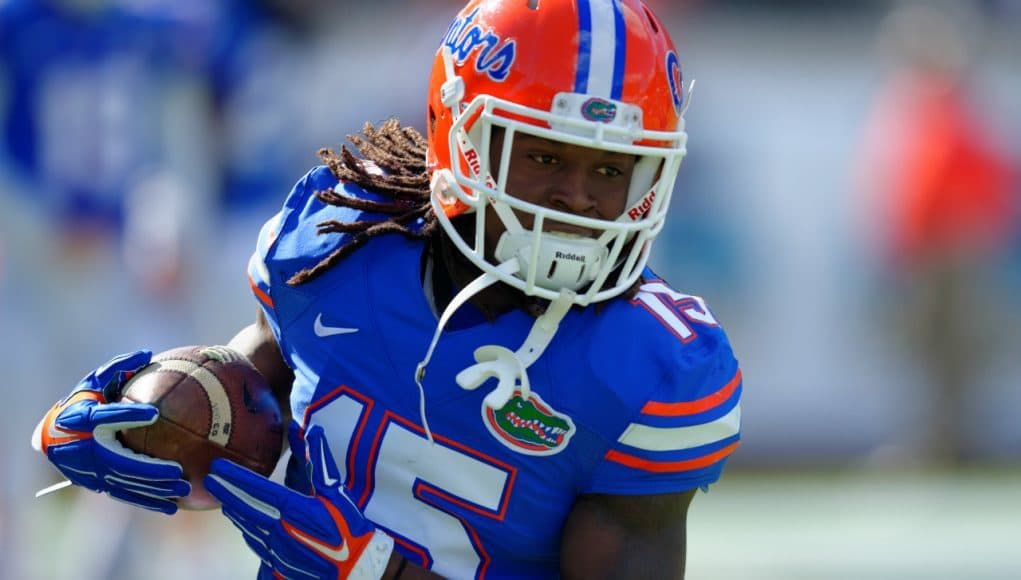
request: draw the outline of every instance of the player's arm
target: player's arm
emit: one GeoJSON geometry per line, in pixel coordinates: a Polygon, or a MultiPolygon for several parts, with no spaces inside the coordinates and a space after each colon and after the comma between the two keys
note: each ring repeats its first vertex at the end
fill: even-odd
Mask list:
{"type": "Polygon", "coordinates": [[[696,489],[681,493],[638,496],[622,496],[597,494],[580,496],[568,517],[562,535],[561,560],[561,574],[564,579],[627,578],[683,578],[685,566],[687,511],[696,489]]]}
{"type": "Polygon", "coordinates": [[[273,391],[283,412],[285,425],[290,419],[289,395],[294,379],[293,372],[285,362],[276,339],[264,312],[260,307],[254,323],[240,330],[230,341],[228,345],[246,356],[265,378],[273,391]]]}
{"type": "MultiPolygon", "coordinates": [[[[267,318],[262,309],[259,308],[255,322],[239,331],[230,341],[229,346],[246,355],[253,364],[267,380],[280,402],[281,409],[287,413],[290,409],[288,398],[293,381],[293,372],[286,364],[267,318]]],[[[398,578],[405,580],[414,580],[437,579],[441,577],[404,559],[397,551],[393,551],[385,568],[383,579],[398,578]]]]}

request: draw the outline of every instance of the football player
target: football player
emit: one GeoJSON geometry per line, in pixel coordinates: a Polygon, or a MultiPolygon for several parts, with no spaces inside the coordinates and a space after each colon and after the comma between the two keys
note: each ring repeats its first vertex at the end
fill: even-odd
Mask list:
{"type": "MultiPolygon", "coordinates": [[[[675,290],[646,267],[651,245],[663,226],[686,141],[682,117],[684,98],[677,52],[663,25],[641,0],[474,0],[454,19],[435,57],[428,97],[428,138],[392,120],[350,138],[353,148],[319,151],[324,163],[303,177],[261,232],[247,272],[260,307],[256,321],[229,342],[256,365],[278,392],[290,399],[292,460],[285,486],[219,459],[204,482],[262,562],[259,578],[683,577],[685,561],[686,513],[695,493],[716,481],[739,440],[741,373],[723,330],[703,299],[675,290]]],[[[115,402],[119,386],[150,356],[146,351],[118,358],[91,375],[50,412],[42,427],[40,446],[72,482],[169,514],[187,487],[176,464],[130,454],[110,434],[118,428],[155,420],[152,407],[115,402]]]]}

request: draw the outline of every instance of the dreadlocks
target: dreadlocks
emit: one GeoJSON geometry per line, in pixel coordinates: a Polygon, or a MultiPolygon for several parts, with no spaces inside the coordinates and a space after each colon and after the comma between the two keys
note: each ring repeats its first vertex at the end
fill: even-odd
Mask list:
{"type": "Polygon", "coordinates": [[[365,189],[387,197],[389,201],[379,202],[356,198],[329,190],[315,192],[316,198],[327,204],[386,215],[389,219],[367,220],[347,223],[331,220],[317,224],[318,234],[339,233],[352,233],[352,237],[313,267],[302,270],[287,280],[290,285],[300,285],[317,277],[374,237],[387,234],[396,233],[415,239],[430,239],[438,229],[437,219],[431,208],[429,181],[426,165],[426,140],[413,127],[402,127],[398,120],[391,118],[375,128],[370,122],[365,124],[360,135],[349,135],[348,140],[358,152],[359,157],[343,144],[339,156],[327,148],[320,149],[318,155],[338,180],[353,183],[365,189]],[[418,227],[411,227],[418,219],[423,223],[418,227]]]}

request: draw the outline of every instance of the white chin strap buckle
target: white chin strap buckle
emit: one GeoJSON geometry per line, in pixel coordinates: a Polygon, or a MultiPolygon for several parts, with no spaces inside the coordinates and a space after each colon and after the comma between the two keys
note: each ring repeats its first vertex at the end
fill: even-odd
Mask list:
{"type": "Polygon", "coordinates": [[[474,350],[474,357],[477,363],[457,373],[455,380],[464,390],[474,390],[491,377],[497,378],[497,387],[485,399],[485,404],[494,409],[502,408],[509,401],[516,391],[520,392],[522,397],[527,398],[530,393],[530,386],[525,366],[512,350],[496,345],[487,345],[474,350]]]}

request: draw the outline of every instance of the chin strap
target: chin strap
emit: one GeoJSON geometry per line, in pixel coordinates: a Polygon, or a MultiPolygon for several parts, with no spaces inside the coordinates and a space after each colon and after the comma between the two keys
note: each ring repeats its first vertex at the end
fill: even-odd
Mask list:
{"type": "MultiPolygon", "coordinates": [[[[517,390],[526,398],[531,391],[526,369],[538,359],[548,346],[558,329],[560,322],[573,305],[576,293],[565,288],[541,316],[537,318],[523,344],[515,353],[499,345],[481,346],[473,352],[476,363],[458,373],[455,380],[464,390],[474,390],[492,376],[498,379],[497,387],[485,399],[485,404],[491,408],[498,409],[504,406],[517,390]]],[[[426,369],[445,326],[456,311],[472,297],[499,280],[494,274],[484,273],[458,292],[443,311],[424,359],[417,366],[414,378],[420,394],[420,416],[428,439],[433,443],[433,437],[426,418],[424,388],[422,383],[426,369]]],[[[505,274],[517,272],[520,267],[517,258],[513,258],[497,266],[498,271],[505,274]]]]}
{"type": "MultiPolygon", "coordinates": [[[[427,422],[425,410],[425,396],[422,381],[425,375],[427,365],[430,361],[443,329],[455,312],[472,297],[498,281],[499,278],[489,273],[484,273],[457,293],[444,310],[440,318],[424,359],[417,366],[415,374],[415,381],[419,390],[420,400],[420,416],[429,441],[433,441],[432,434],[427,422]]],[[[520,267],[516,258],[500,264],[496,269],[506,275],[517,271],[520,267]]],[[[432,284],[427,279],[426,284],[432,284]]]]}
{"type": "Polygon", "coordinates": [[[504,347],[496,345],[483,346],[474,351],[474,357],[477,363],[461,371],[456,377],[456,381],[464,390],[473,390],[477,388],[490,377],[496,377],[498,381],[497,387],[485,397],[484,403],[492,409],[501,409],[518,390],[525,399],[530,395],[530,385],[526,369],[540,357],[552,340],[559,327],[560,322],[570,309],[574,301],[575,293],[565,288],[549,306],[544,314],[537,318],[523,344],[517,351],[513,352],[504,347]]]}

